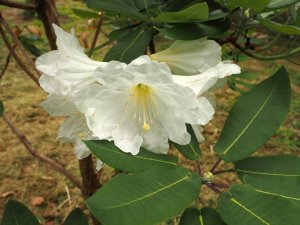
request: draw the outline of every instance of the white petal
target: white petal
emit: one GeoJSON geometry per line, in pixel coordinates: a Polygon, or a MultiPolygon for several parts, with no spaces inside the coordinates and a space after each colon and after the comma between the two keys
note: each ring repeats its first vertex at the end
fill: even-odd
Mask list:
{"type": "Polygon", "coordinates": [[[202,39],[197,40],[189,41],[176,41],[167,49],[163,51],[154,54],[150,56],[151,59],[160,62],[164,62],[168,64],[173,74],[182,75],[192,75],[200,73],[199,72],[203,72],[216,65],[221,61],[221,46],[214,41],[210,40],[202,39]]]}
{"type": "Polygon", "coordinates": [[[112,132],[112,136],[114,141],[114,144],[123,151],[127,153],[131,153],[133,155],[137,155],[142,144],[143,140],[142,136],[139,134],[138,130],[139,130],[137,126],[133,123],[130,122],[132,121],[126,121],[112,132]]]}
{"type": "Polygon", "coordinates": [[[52,116],[67,116],[75,114],[77,111],[76,107],[74,105],[66,96],[54,94],[50,94],[47,99],[43,102],[42,101],[41,106],[52,116]]]}
{"type": "Polygon", "coordinates": [[[240,67],[234,64],[225,64],[221,62],[216,66],[212,68],[211,68],[203,73],[197,75],[189,76],[179,76],[175,75],[173,76],[174,82],[186,87],[188,87],[192,89],[196,95],[200,95],[208,90],[214,86],[218,80],[227,76],[240,73],[240,67]]]}
{"type": "Polygon", "coordinates": [[[192,128],[199,143],[203,142],[205,139],[202,133],[203,131],[203,127],[197,125],[193,125],[192,128]]]}
{"type": "Polygon", "coordinates": [[[79,114],[77,114],[67,118],[60,127],[58,134],[58,137],[61,141],[66,142],[72,142],[79,138],[82,139],[91,139],[91,133],[87,126],[84,115],[79,114]]]}
{"type": "Polygon", "coordinates": [[[76,139],[76,141],[74,149],[75,154],[78,160],[80,160],[89,156],[91,153],[87,146],[79,139],[76,139]]]}
{"type": "Polygon", "coordinates": [[[102,169],[105,164],[100,160],[98,158],[96,161],[96,170],[99,171],[102,169]]]}

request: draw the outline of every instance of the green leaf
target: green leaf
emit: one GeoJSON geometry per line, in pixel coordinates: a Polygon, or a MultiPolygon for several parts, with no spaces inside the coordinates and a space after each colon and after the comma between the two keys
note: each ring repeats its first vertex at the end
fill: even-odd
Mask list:
{"type": "Polygon", "coordinates": [[[152,37],[152,31],[148,29],[146,29],[142,27],[139,27],[126,35],[113,47],[110,50],[104,57],[104,61],[108,61],[115,60],[127,63],[129,63],[133,60],[142,55],[144,55],[148,45],[152,37]]]}
{"type": "Polygon", "coordinates": [[[300,193],[299,189],[300,185],[300,157],[292,156],[278,156],[256,157],[251,157],[244,160],[240,161],[235,164],[237,172],[239,176],[245,183],[250,185],[256,189],[256,191],[264,193],[268,193],[273,195],[277,195],[290,200],[294,200],[300,202],[300,193]]]}
{"type": "Polygon", "coordinates": [[[78,17],[86,19],[95,18],[99,18],[99,14],[93,11],[81,9],[76,8],[72,8],[72,12],[73,11],[75,15],[80,16],[78,17]]]}
{"type": "Polygon", "coordinates": [[[300,0],[270,0],[269,4],[268,4],[267,8],[272,9],[278,9],[286,7],[296,3],[300,2],[300,0]]]}
{"type": "Polygon", "coordinates": [[[220,137],[215,147],[215,151],[219,154],[222,159],[228,162],[238,161],[245,158],[263,145],[276,131],[283,121],[287,114],[289,108],[291,96],[291,89],[288,74],[283,67],[272,76],[254,87],[248,92],[240,97],[233,106],[220,137]]]}
{"type": "Polygon", "coordinates": [[[113,0],[109,1],[99,0],[84,0],[88,7],[97,10],[101,10],[115,13],[130,17],[142,19],[143,17],[143,15],[139,13],[139,10],[133,2],[132,0],[122,1],[124,0],[113,0]]]}
{"type": "Polygon", "coordinates": [[[200,222],[200,211],[196,208],[189,208],[185,210],[181,217],[179,225],[201,225],[200,222]]]}
{"type": "Polygon", "coordinates": [[[75,209],[69,214],[64,223],[64,225],[88,225],[88,221],[86,217],[80,208],[77,208],[75,209]]]}
{"type": "Polygon", "coordinates": [[[225,225],[225,224],[222,220],[218,214],[213,208],[205,207],[201,209],[201,211],[195,208],[189,208],[185,210],[181,218],[179,225],[225,225]]]}
{"type": "Polygon", "coordinates": [[[275,31],[281,33],[293,35],[299,35],[300,33],[300,28],[296,26],[292,25],[286,25],[275,22],[270,20],[264,19],[259,19],[259,22],[265,27],[273,31],[275,31]]]}
{"type": "Polygon", "coordinates": [[[145,149],[141,148],[139,154],[135,155],[131,155],[130,153],[125,153],[116,147],[113,142],[105,141],[85,141],[85,143],[92,153],[98,158],[105,163],[109,165],[114,168],[125,171],[130,172],[140,172],[159,166],[177,166],[177,157],[172,156],[153,153],[145,149]]]}
{"type": "Polygon", "coordinates": [[[154,19],[155,22],[170,23],[184,23],[190,21],[196,20],[207,19],[209,14],[209,10],[208,6],[206,2],[201,3],[195,4],[191,6],[180,11],[174,12],[165,12],[160,14],[155,18],[154,19]]]}
{"type": "Polygon", "coordinates": [[[26,206],[19,202],[15,200],[9,200],[5,206],[3,215],[1,223],[1,225],[39,225],[39,223],[37,219],[33,214],[26,206]]]}
{"type": "Polygon", "coordinates": [[[156,224],[164,220],[177,214],[192,202],[199,194],[201,184],[201,180],[198,175],[180,167],[171,167],[167,168],[156,168],[140,173],[129,175],[119,174],[106,184],[95,194],[87,200],[87,205],[91,213],[100,221],[106,225],[131,225],[135,224],[152,225],[156,224]]]}
{"type": "Polygon", "coordinates": [[[187,130],[188,132],[191,136],[191,142],[187,145],[180,145],[178,144],[173,142],[173,143],[179,152],[189,159],[194,160],[200,157],[201,155],[201,151],[199,145],[199,143],[191,125],[189,124],[187,124],[187,130]]]}
{"type": "Polygon", "coordinates": [[[229,28],[231,24],[230,20],[228,19],[225,20],[221,19],[223,20],[214,20],[206,22],[198,23],[189,23],[179,24],[167,25],[163,27],[165,28],[159,29],[160,32],[166,36],[179,40],[193,40],[198,39],[204,37],[215,37],[220,35],[226,32],[229,28]],[[193,32],[190,31],[192,30],[193,32]]]}
{"type": "Polygon", "coordinates": [[[21,35],[20,34],[19,39],[25,48],[27,50],[32,54],[37,57],[38,57],[44,53],[43,51],[35,46],[35,43],[40,40],[40,37],[39,37],[35,35],[21,35]]]}
{"type": "Polygon", "coordinates": [[[245,9],[250,8],[256,11],[257,12],[261,11],[266,8],[269,3],[270,0],[228,0],[227,3],[229,7],[243,7],[245,9]]]}
{"type": "Polygon", "coordinates": [[[2,117],[4,113],[4,106],[2,101],[0,99],[0,117],[2,117]]]}
{"type": "Polygon", "coordinates": [[[201,209],[200,213],[201,213],[200,217],[201,225],[225,225],[225,224],[222,220],[218,213],[217,213],[215,209],[207,207],[205,207],[201,209]]]}
{"type": "Polygon", "coordinates": [[[233,185],[227,193],[222,193],[219,199],[219,204],[218,211],[225,223],[229,225],[282,225],[286,224],[291,225],[298,225],[300,220],[300,206],[288,200],[277,196],[261,193],[256,191],[250,187],[243,185],[233,185]]]}

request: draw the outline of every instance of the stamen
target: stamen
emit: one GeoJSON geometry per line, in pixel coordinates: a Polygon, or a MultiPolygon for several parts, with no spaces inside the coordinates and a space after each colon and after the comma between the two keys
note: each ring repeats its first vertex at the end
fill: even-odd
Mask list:
{"type": "Polygon", "coordinates": [[[133,113],[134,113],[133,117],[136,118],[138,114],[138,119],[139,123],[143,123],[140,125],[142,126],[144,131],[149,131],[151,127],[148,125],[153,123],[153,118],[156,118],[157,111],[155,103],[153,97],[153,90],[150,86],[140,83],[132,88],[130,92],[130,97],[132,97],[133,101],[132,101],[134,109],[135,109],[133,113]]]}

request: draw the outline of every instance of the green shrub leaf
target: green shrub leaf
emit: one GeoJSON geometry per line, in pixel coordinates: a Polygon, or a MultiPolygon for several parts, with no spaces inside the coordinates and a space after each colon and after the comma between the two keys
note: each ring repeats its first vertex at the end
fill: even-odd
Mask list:
{"type": "Polygon", "coordinates": [[[139,13],[139,9],[137,7],[134,3],[136,1],[132,0],[126,0],[128,1],[119,0],[113,0],[109,1],[99,0],[84,0],[84,1],[90,9],[101,10],[109,12],[111,12],[119,14],[126,16],[135,18],[139,18],[139,19],[143,18],[143,15],[139,13]]]}
{"type": "Polygon", "coordinates": [[[141,148],[138,155],[132,155],[129,153],[125,153],[116,147],[113,142],[105,141],[85,141],[85,143],[93,154],[102,161],[107,164],[117,169],[129,172],[140,172],[159,166],[177,166],[177,157],[166,155],[156,154],[149,151],[145,149],[141,148]]]}
{"type": "Polygon", "coordinates": [[[228,192],[221,194],[219,201],[218,211],[226,224],[231,225],[277,225],[281,225],[285,224],[292,225],[298,225],[300,220],[300,205],[281,197],[263,193],[259,192],[252,188],[245,185],[235,185],[230,188],[228,192]]]}
{"type": "Polygon", "coordinates": [[[262,25],[271,30],[274,31],[281,33],[293,35],[299,35],[300,33],[300,28],[296,26],[290,25],[286,25],[275,22],[270,20],[264,19],[259,19],[259,21],[262,25]]]}
{"type": "Polygon", "coordinates": [[[225,225],[225,224],[220,217],[217,212],[213,209],[208,207],[204,207],[199,211],[198,209],[194,208],[189,208],[185,210],[181,218],[179,225],[225,225]]]}
{"type": "Polygon", "coordinates": [[[109,50],[109,52],[105,55],[104,60],[104,61],[108,61],[115,60],[127,63],[129,63],[133,60],[142,55],[144,55],[148,45],[152,37],[152,31],[148,29],[141,27],[137,28],[131,32],[123,36],[123,38],[119,40],[117,44],[109,50]]]}
{"type": "Polygon", "coordinates": [[[69,214],[64,223],[64,225],[88,225],[88,221],[86,217],[80,208],[77,208],[75,209],[69,214]]]}
{"type": "Polygon", "coordinates": [[[283,121],[287,114],[289,108],[291,95],[291,89],[288,75],[285,69],[283,67],[272,76],[254,87],[248,92],[239,98],[233,107],[229,115],[222,132],[220,138],[215,147],[215,151],[219,154],[222,159],[229,162],[238,161],[245,158],[263,145],[276,131],[283,121]]]}
{"type": "Polygon", "coordinates": [[[39,225],[39,223],[37,219],[33,214],[26,206],[19,202],[15,200],[9,200],[5,206],[4,209],[3,217],[2,218],[1,225],[39,225]]]}
{"type": "Polygon", "coordinates": [[[180,145],[176,143],[173,143],[179,152],[189,159],[194,160],[200,157],[201,155],[201,151],[199,145],[199,143],[196,137],[192,127],[190,124],[187,124],[187,130],[188,132],[191,136],[191,142],[187,145],[180,145]]]}
{"type": "Polygon", "coordinates": [[[73,11],[75,15],[80,16],[78,17],[86,19],[95,18],[99,18],[99,14],[93,11],[81,9],[76,8],[72,8],[72,12],[73,11]]]}
{"type": "Polygon", "coordinates": [[[273,195],[277,195],[290,200],[294,200],[300,204],[300,193],[299,189],[300,185],[300,157],[283,155],[284,156],[251,157],[239,162],[235,163],[236,169],[239,176],[246,184],[250,185],[256,189],[256,191],[264,193],[268,193],[273,195]]]}
{"type": "Polygon", "coordinates": [[[272,9],[277,9],[286,7],[296,3],[300,2],[300,0],[270,0],[269,4],[268,4],[267,8],[272,9]]]}
{"type": "Polygon", "coordinates": [[[198,39],[204,37],[215,37],[220,35],[226,32],[229,28],[231,24],[231,23],[230,19],[220,20],[214,20],[205,22],[191,23],[178,24],[166,25],[161,29],[159,29],[160,32],[166,36],[179,40],[193,40],[198,39]],[[192,30],[194,32],[189,32],[192,30]]]}
{"type": "Polygon", "coordinates": [[[250,8],[258,12],[261,11],[266,8],[269,3],[270,0],[228,0],[227,3],[229,7],[243,7],[245,9],[250,8]]]}
{"type": "Polygon", "coordinates": [[[160,14],[155,18],[154,19],[155,22],[170,23],[184,23],[189,21],[207,19],[209,15],[209,10],[208,6],[206,2],[202,2],[202,3],[195,4],[188,7],[180,11],[174,12],[164,12],[160,14]]]}
{"type": "Polygon", "coordinates": [[[91,213],[100,221],[106,225],[131,225],[135,224],[152,225],[156,224],[178,213],[191,203],[198,195],[200,190],[201,180],[199,176],[185,169],[178,167],[170,167],[168,168],[156,168],[140,173],[129,175],[120,174],[115,177],[105,185],[95,194],[87,200],[87,205],[91,213]]]}

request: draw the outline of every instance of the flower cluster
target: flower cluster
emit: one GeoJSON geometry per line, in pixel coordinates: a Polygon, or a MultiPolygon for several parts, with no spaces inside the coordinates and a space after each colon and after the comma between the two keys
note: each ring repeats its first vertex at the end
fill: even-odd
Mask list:
{"type": "Polygon", "coordinates": [[[201,133],[201,127],[210,121],[215,111],[211,99],[207,97],[208,92],[228,75],[240,73],[240,69],[237,65],[221,61],[221,48],[215,41],[204,39],[192,41],[177,41],[167,49],[149,56],[145,55],[139,57],[128,64],[116,61],[106,62],[93,61],[85,55],[83,49],[74,35],[65,32],[57,26],[53,25],[57,38],[57,44],[58,50],[47,53],[37,59],[36,66],[42,73],[40,80],[40,86],[50,95],[41,105],[53,116],[62,116],[67,117],[58,132],[59,139],[65,142],[76,142],[75,152],[79,160],[91,154],[82,141],[91,139],[104,140],[113,140],[116,146],[126,153],[137,154],[141,146],[155,153],[167,153],[169,147],[168,140],[183,145],[189,144],[191,138],[186,128],[186,124],[190,124],[194,127],[199,141],[203,140],[201,133]]]}

